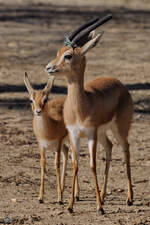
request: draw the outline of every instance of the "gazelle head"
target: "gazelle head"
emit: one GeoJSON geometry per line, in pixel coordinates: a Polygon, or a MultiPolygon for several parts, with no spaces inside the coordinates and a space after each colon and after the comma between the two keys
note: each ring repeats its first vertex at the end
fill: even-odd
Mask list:
{"type": "Polygon", "coordinates": [[[66,76],[69,80],[69,75],[71,78],[75,78],[76,74],[80,74],[78,75],[84,74],[85,66],[85,54],[96,45],[99,41],[103,33],[99,33],[99,34],[95,36],[95,32],[93,30],[95,29],[106,22],[112,18],[112,17],[113,16],[109,15],[100,20],[99,18],[94,19],[90,21],[85,24],[81,25],[78,29],[71,33],[70,37],[66,37],[65,43],[63,47],[58,51],[56,58],[49,63],[46,67],[46,71],[51,75],[57,76],[61,75],[62,76],[66,76]]]}
{"type": "Polygon", "coordinates": [[[33,110],[34,115],[38,116],[42,115],[43,110],[46,103],[47,102],[49,93],[53,85],[54,79],[54,77],[53,76],[49,77],[48,81],[45,87],[41,90],[37,90],[33,89],[33,88],[30,83],[27,73],[25,72],[24,78],[24,82],[29,93],[30,102],[32,107],[32,112],[33,110]]]}

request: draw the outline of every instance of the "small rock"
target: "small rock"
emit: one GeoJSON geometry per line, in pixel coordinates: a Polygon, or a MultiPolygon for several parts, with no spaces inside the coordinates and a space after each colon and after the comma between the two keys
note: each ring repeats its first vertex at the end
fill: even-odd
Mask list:
{"type": "Polygon", "coordinates": [[[124,190],[120,188],[116,191],[120,193],[124,191],[124,190]]]}
{"type": "Polygon", "coordinates": [[[11,220],[9,217],[5,217],[7,218],[4,218],[4,224],[11,224],[12,221],[11,220]]]}
{"type": "Polygon", "coordinates": [[[19,45],[15,42],[9,42],[8,45],[8,47],[13,48],[19,47],[17,46],[19,45]]]}
{"type": "Polygon", "coordinates": [[[17,199],[16,198],[12,198],[11,200],[13,203],[17,203],[17,199]]]}

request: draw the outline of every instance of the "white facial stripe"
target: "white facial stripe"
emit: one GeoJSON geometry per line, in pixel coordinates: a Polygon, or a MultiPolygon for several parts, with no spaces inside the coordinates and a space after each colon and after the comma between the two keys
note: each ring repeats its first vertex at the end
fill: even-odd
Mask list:
{"type": "Polygon", "coordinates": [[[42,100],[42,104],[44,104],[44,101],[47,100],[47,96],[44,96],[42,100]]]}
{"type": "Polygon", "coordinates": [[[31,94],[30,99],[34,104],[34,99],[32,94],[31,94]]]}
{"type": "Polygon", "coordinates": [[[72,51],[74,50],[70,49],[66,51],[65,51],[62,56],[61,56],[59,60],[56,64],[56,66],[58,66],[63,62],[65,55],[69,55],[70,53],[70,55],[74,52],[72,51]]]}

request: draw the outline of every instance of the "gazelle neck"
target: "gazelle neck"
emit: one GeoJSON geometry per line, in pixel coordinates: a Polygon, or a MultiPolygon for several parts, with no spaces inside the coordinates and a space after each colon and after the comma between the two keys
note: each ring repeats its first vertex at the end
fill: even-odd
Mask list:
{"type": "Polygon", "coordinates": [[[81,73],[79,77],[79,74],[74,74],[73,79],[71,75],[70,77],[72,78],[68,78],[68,93],[66,103],[66,108],[69,108],[70,113],[69,111],[67,114],[72,113],[76,119],[78,118],[80,120],[84,120],[86,112],[85,107],[84,107],[86,103],[86,95],[84,89],[84,72],[82,75],[81,73]]]}
{"type": "Polygon", "coordinates": [[[69,77],[68,80],[68,97],[72,97],[70,96],[74,97],[73,95],[77,96],[78,97],[82,96],[83,98],[84,94],[84,74],[82,74],[79,76],[74,73],[74,76],[69,77]]]}

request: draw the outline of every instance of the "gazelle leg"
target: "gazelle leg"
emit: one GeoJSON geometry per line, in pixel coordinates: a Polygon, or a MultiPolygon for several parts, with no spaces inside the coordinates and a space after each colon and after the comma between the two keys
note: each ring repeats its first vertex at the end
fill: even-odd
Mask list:
{"type": "MultiPolygon", "coordinates": [[[[65,185],[65,176],[67,167],[68,155],[69,148],[64,144],[62,148],[63,160],[63,169],[61,179],[61,185],[62,199],[63,197],[63,193],[65,185]]],[[[76,176],[75,187],[75,197],[78,202],[79,200],[79,188],[78,175],[76,176]]]]}
{"type": "Polygon", "coordinates": [[[40,203],[43,203],[44,189],[44,181],[46,166],[45,151],[44,149],[40,149],[40,153],[41,157],[40,161],[41,167],[41,183],[40,187],[39,198],[38,198],[40,203]]]}
{"type": "Polygon", "coordinates": [[[74,136],[72,137],[71,133],[70,136],[70,141],[72,152],[72,157],[73,169],[72,184],[72,191],[68,207],[68,210],[71,214],[73,211],[74,196],[75,190],[75,184],[77,176],[78,170],[78,156],[79,146],[79,142],[78,137],[74,136]]]}
{"type": "Polygon", "coordinates": [[[79,201],[79,195],[80,191],[79,186],[78,175],[77,173],[75,184],[75,197],[76,201],[79,201]]]}
{"type": "Polygon", "coordinates": [[[106,191],[107,187],[108,176],[110,164],[111,159],[112,155],[112,144],[110,140],[108,138],[105,133],[103,133],[99,135],[99,140],[102,145],[104,148],[106,152],[106,162],[104,176],[103,184],[101,190],[101,199],[102,203],[104,203],[104,199],[106,195],[106,191]]]}
{"type": "Polygon", "coordinates": [[[128,184],[128,192],[127,201],[127,205],[131,206],[132,204],[133,206],[133,192],[132,188],[131,175],[130,159],[129,144],[127,140],[124,140],[122,145],[124,153],[126,165],[127,174],[128,184]]]}
{"type": "Polygon", "coordinates": [[[96,166],[96,155],[97,139],[97,130],[96,132],[95,130],[93,139],[90,139],[88,142],[89,147],[90,161],[90,165],[91,171],[93,175],[96,189],[96,193],[97,205],[97,209],[100,213],[101,211],[101,214],[104,214],[104,211],[102,207],[101,200],[100,196],[98,183],[97,179],[96,166]]]}
{"type": "Polygon", "coordinates": [[[127,139],[127,135],[123,134],[126,133],[120,130],[122,129],[118,130],[117,126],[112,129],[114,130],[112,130],[117,140],[120,144],[122,146],[125,158],[126,167],[128,183],[128,189],[127,204],[130,205],[128,206],[133,205],[133,194],[131,178],[131,174],[130,159],[129,144],[127,139]]]}
{"type": "Polygon", "coordinates": [[[68,158],[68,150],[69,150],[67,146],[66,146],[64,143],[62,147],[63,161],[63,168],[61,178],[61,189],[62,199],[63,197],[63,193],[65,185],[65,178],[67,166],[68,158]]]}
{"type": "Polygon", "coordinates": [[[55,161],[56,172],[57,180],[57,186],[58,200],[59,203],[62,204],[62,200],[61,189],[60,174],[60,161],[61,147],[61,143],[63,142],[59,141],[56,154],[55,161]]]}

